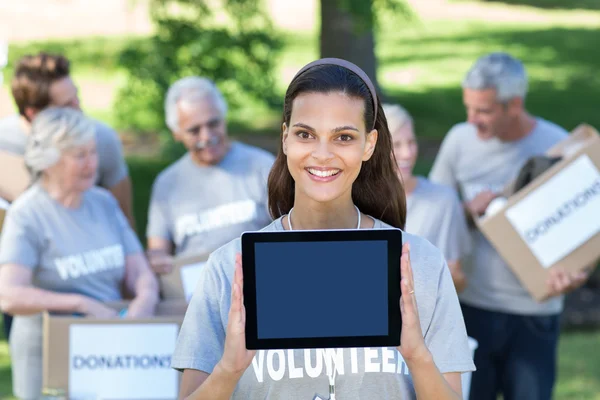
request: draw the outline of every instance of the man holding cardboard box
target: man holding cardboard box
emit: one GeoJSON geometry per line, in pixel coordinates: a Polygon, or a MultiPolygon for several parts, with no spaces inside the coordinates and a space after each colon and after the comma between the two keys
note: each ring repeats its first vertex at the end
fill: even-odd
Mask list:
{"type": "MultiPolygon", "coordinates": [[[[544,400],[551,398],[555,377],[557,343],[560,329],[559,316],[563,308],[563,294],[583,284],[588,277],[588,273],[570,274],[557,269],[552,270],[547,284],[552,297],[543,302],[537,302],[523,286],[504,260],[480,231],[472,227],[474,249],[464,268],[470,284],[460,296],[468,334],[480,343],[474,357],[477,370],[472,376],[471,399],[495,399],[497,391],[503,393],[505,399],[519,399],[544,400]]],[[[463,100],[467,111],[468,122],[455,125],[445,137],[429,177],[433,181],[455,187],[462,195],[467,215],[477,218],[493,211],[487,207],[493,202],[503,202],[500,193],[508,183],[518,175],[520,169],[531,157],[543,154],[550,148],[568,136],[567,131],[553,123],[529,114],[524,106],[527,89],[527,75],[521,63],[506,53],[493,53],[480,58],[468,72],[463,82],[463,100]]]]}

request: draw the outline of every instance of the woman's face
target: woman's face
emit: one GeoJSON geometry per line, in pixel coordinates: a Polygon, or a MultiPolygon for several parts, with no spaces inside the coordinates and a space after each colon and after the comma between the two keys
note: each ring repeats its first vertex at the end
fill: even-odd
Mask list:
{"type": "Polygon", "coordinates": [[[320,203],[330,202],[351,195],[352,185],[359,174],[363,163],[372,156],[377,139],[377,130],[366,132],[364,118],[364,103],[362,99],[347,96],[339,91],[329,93],[308,93],[299,95],[294,99],[289,127],[283,124],[283,148],[287,158],[288,168],[295,182],[296,196],[304,196],[320,203]]]}
{"type": "Polygon", "coordinates": [[[73,192],[82,192],[90,188],[95,185],[98,161],[95,140],[92,140],[88,143],[63,150],[61,157],[56,165],[48,169],[47,173],[53,180],[59,182],[61,187],[66,191],[73,192]]]}
{"type": "Polygon", "coordinates": [[[393,132],[392,131],[393,148],[396,161],[400,172],[404,179],[412,177],[413,170],[418,156],[418,147],[413,128],[412,122],[407,122],[393,132]]]}

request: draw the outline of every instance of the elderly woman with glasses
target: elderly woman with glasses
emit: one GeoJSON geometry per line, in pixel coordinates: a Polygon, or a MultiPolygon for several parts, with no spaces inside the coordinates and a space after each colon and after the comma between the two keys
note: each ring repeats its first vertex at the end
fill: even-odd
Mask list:
{"type": "Polygon", "coordinates": [[[132,318],[152,316],[158,300],[158,284],[145,258],[142,247],[115,199],[108,191],[94,186],[98,162],[93,124],[78,110],[64,108],[49,108],[35,117],[24,157],[33,178],[33,184],[10,207],[6,216],[0,241],[0,306],[2,310],[15,316],[10,341],[10,348],[13,365],[13,390],[16,397],[23,399],[36,399],[40,396],[42,381],[42,312],[82,315],[94,318],[109,318],[117,316],[117,312],[103,303],[122,299],[122,287],[135,294],[125,315],[132,318]]]}

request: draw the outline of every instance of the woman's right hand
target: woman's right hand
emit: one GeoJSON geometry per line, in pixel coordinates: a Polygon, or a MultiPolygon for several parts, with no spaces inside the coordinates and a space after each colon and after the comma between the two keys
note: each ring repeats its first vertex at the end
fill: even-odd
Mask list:
{"type": "Polygon", "coordinates": [[[222,370],[229,373],[241,376],[251,363],[256,351],[246,350],[245,333],[246,315],[243,300],[243,273],[242,268],[241,255],[237,253],[236,258],[233,282],[232,285],[231,306],[229,311],[224,350],[223,355],[219,363],[222,370]]]}
{"type": "Polygon", "coordinates": [[[88,297],[82,297],[82,300],[80,310],[81,313],[88,317],[100,319],[107,319],[116,318],[118,315],[118,311],[109,307],[102,303],[98,301],[88,297]]]}

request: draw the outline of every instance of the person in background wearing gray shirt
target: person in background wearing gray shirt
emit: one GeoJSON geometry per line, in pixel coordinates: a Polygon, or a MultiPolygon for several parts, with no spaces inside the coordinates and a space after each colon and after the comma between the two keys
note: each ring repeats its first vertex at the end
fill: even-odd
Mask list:
{"type": "MultiPolygon", "coordinates": [[[[555,379],[557,345],[560,328],[559,317],[563,307],[563,294],[582,285],[588,277],[588,273],[570,274],[554,269],[548,282],[552,296],[549,300],[539,303],[532,298],[506,263],[480,231],[472,225],[473,251],[464,266],[469,284],[460,297],[468,334],[479,342],[475,355],[476,372],[472,375],[471,400],[496,399],[497,393],[502,393],[505,399],[547,400],[551,398],[555,379]]],[[[463,99],[467,112],[468,121],[454,126],[444,139],[429,177],[432,181],[451,186],[461,193],[467,216],[482,216],[490,203],[509,182],[516,177],[520,169],[530,157],[543,154],[551,147],[567,137],[568,132],[557,125],[527,112],[524,104],[528,85],[525,69],[520,61],[505,53],[493,53],[479,58],[468,72],[463,82],[463,99]]]]}
{"type": "MultiPolygon", "coordinates": [[[[27,140],[31,126],[31,122],[39,112],[49,106],[68,107],[81,110],[78,90],[70,76],[70,61],[61,55],[56,55],[40,52],[39,54],[23,56],[17,63],[11,85],[12,94],[20,115],[11,115],[0,120],[0,150],[8,151],[20,155],[24,154],[27,140]]],[[[95,131],[99,162],[97,176],[95,184],[109,190],[118,201],[120,206],[130,223],[135,230],[134,218],[131,207],[132,197],[131,182],[128,173],[128,168],[124,158],[120,139],[116,132],[106,124],[94,120],[95,131]]]]}
{"type": "MultiPolygon", "coordinates": [[[[27,140],[31,126],[31,122],[40,111],[49,106],[69,107],[80,110],[80,104],[77,89],[70,76],[70,62],[63,56],[41,52],[36,55],[28,55],[21,58],[17,63],[11,85],[12,94],[20,114],[6,117],[0,120],[0,150],[6,151],[20,155],[24,154],[27,140]]],[[[96,143],[99,161],[96,184],[111,191],[118,201],[121,208],[127,217],[131,225],[135,229],[134,217],[131,209],[132,195],[131,182],[128,175],[128,168],[122,153],[122,147],[118,135],[108,126],[98,121],[94,121],[95,125],[96,143]]],[[[5,335],[9,337],[12,320],[10,315],[3,314],[5,335]]]]}
{"type": "MultiPolygon", "coordinates": [[[[212,253],[200,277],[181,328],[176,349],[172,358],[172,366],[183,372],[180,387],[180,398],[191,400],[247,399],[326,399],[328,391],[341,399],[389,400],[402,399],[438,400],[461,399],[461,373],[473,371],[474,367],[458,300],[447,265],[441,252],[426,239],[404,232],[402,256],[398,261],[401,274],[401,300],[397,312],[402,314],[401,345],[397,348],[357,348],[248,351],[245,342],[245,314],[242,295],[243,283],[239,237],[212,253]]],[[[269,177],[269,208],[275,219],[264,231],[343,229],[400,229],[404,228],[406,213],[404,191],[396,173],[391,138],[384,113],[371,80],[356,66],[344,60],[322,59],[305,66],[292,80],[285,96],[281,139],[278,155],[269,177]]],[[[323,296],[323,308],[328,306],[327,296],[323,296]]],[[[315,296],[308,286],[306,296],[315,296]]],[[[369,265],[364,264],[364,272],[368,275],[369,265]]]]}
{"type": "Polygon", "coordinates": [[[215,84],[206,78],[191,76],[180,79],[169,88],[165,101],[166,121],[176,140],[182,142],[188,152],[159,175],[153,185],[149,209],[147,232],[147,244],[150,263],[157,274],[169,273],[173,265],[173,256],[206,255],[246,231],[261,229],[272,221],[267,209],[267,178],[274,160],[273,155],[261,149],[237,142],[231,142],[226,131],[227,104],[215,84]]]}
{"type": "Polygon", "coordinates": [[[471,243],[463,207],[456,191],[448,186],[434,183],[421,176],[414,176],[413,171],[418,155],[418,145],[414,130],[413,120],[408,111],[398,104],[385,104],[384,108],[393,142],[395,159],[398,165],[398,171],[406,192],[407,211],[406,232],[424,237],[441,250],[445,257],[451,272],[457,292],[462,292],[466,286],[467,282],[461,266],[461,260],[471,252],[471,243]]]}
{"type": "Polygon", "coordinates": [[[0,306],[3,311],[15,316],[10,342],[14,395],[21,399],[38,399],[41,393],[42,377],[42,312],[78,314],[96,318],[116,317],[118,312],[106,306],[103,302],[122,300],[122,286],[135,295],[127,311],[126,318],[151,317],[158,301],[158,283],[147,262],[139,241],[111,193],[94,185],[98,161],[93,122],[85,118],[81,112],[71,108],[51,108],[43,111],[35,118],[25,152],[25,162],[34,178],[33,184],[11,204],[7,212],[0,241],[0,306]]]}

